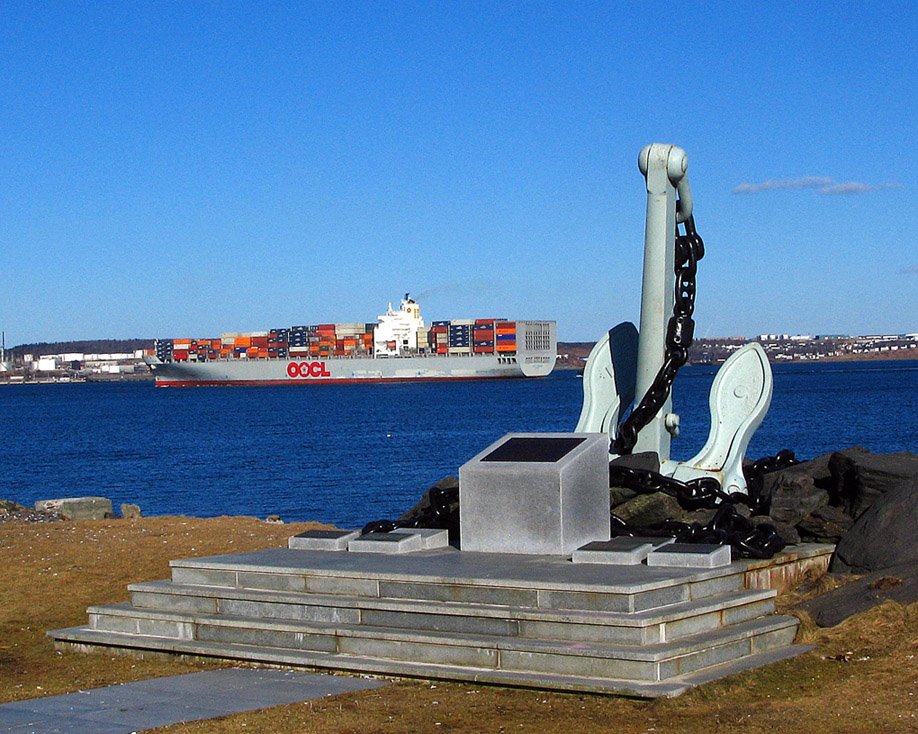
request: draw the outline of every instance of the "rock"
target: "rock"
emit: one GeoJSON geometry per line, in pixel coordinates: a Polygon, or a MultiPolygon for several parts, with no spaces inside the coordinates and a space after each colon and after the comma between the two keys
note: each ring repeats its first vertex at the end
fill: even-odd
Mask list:
{"type": "Polygon", "coordinates": [[[795,526],[810,515],[818,508],[828,504],[828,495],[826,491],[815,486],[813,477],[801,471],[792,471],[798,467],[793,468],[776,473],[770,483],[772,495],[769,515],[777,522],[795,526]]]}
{"type": "Polygon", "coordinates": [[[6,514],[27,512],[30,508],[10,500],[4,500],[0,499],[0,514],[6,514]]]}
{"type": "Polygon", "coordinates": [[[636,527],[645,527],[655,525],[667,521],[706,524],[712,519],[717,509],[701,509],[692,511],[684,510],[679,504],[677,499],[661,492],[651,494],[641,494],[615,507],[615,514],[631,526],[636,527]]]}
{"type": "Polygon", "coordinates": [[[636,491],[621,487],[610,487],[610,508],[614,508],[637,496],[636,491]]]}
{"type": "Polygon", "coordinates": [[[35,502],[35,509],[39,511],[60,513],[67,520],[104,519],[113,517],[111,500],[103,497],[79,497],[77,498],[67,498],[43,500],[35,502]]]}
{"type": "Polygon", "coordinates": [[[272,515],[268,515],[265,520],[266,523],[275,524],[283,524],[282,518],[278,515],[274,514],[272,515]]]}
{"type": "Polygon", "coordinates": [[[141,517],[141,508],[135,504],[124,503],[120,505],[120,510],[122,518],[127,519],[136,519],[141,517]]]}
{"type": "Polygon", "coordinates": [[[651,494],[641,494],[616,507],[615,514],[631,526],[645,526],[652,525],[669,520],[674,520],[681,516],[683,511],[674,497],[659,492],[651,494]]]}
{"type": "Polygon", "coordinates": [[[831,571],[862,573],[867,573],[908,563],[918,563],[918,544],[914,543],[915,521],[918,516],[918,476],[897,488],[880,495],[873,503],[854,523],[851,528],[839,541],[830,566],[831,571]]]}
{"type": "Polygon", "coordinates": [[[815,509],[810,515],[799,522],[796,527],[800,537],[807,542],[830,543],[837,543],[851,527],[854,521],[845,511],[842,507],[834,507],[830,505],[823,505],[815,509]]]}
{"type": "Polygon", "coordinates": [[[60,513],[51,511],[39,511],[9,500],[0,500],[0,522],[22,521],[31,523],[42,522],[51,522],[60,521],[65,519],[60,513]]]}
{"type": "Polygon", "coordinates": [[[908,452],[902,452],[887,454],[875,454],[861,447],[854,447],[831,454],[829,461],[829,466],[831,473],[831,483],[829,489],[832,504],[842,505],[853,518],[857,518],[882,495],[896,488],[905,482],[918,478],[918,455],[908,452]]]}
{"type": "Polygon", "coordinates": [[[436,490],[456,493],[456,500],[454,509],[458,510],[458,496],[459,480],[454,476],[450,475],[443,478],[426,490],[419,501],[410,509],[398,518],[398,523],[409,523],[416,518],[427,514],[431,510],[432,506],[430,497],[431,493],[436,490]]]}
{"type": "Polygon", "coordinates": [[[830,455],[825,455],[811,460],[802,462],[783,469],[768,473],[762,477],[763,487],[762,493],[765,498],[773,498],[778,485],[785,483],[791,478],[809,478],[813,486],[824,489],[831,481],[831,474],[829,468],[829,461],[830,455]]]}
{"type": "Polygon", "coordinates": [[[610,462],[610,467],[625,467],[656,472],[660,472],[660,465],[659,456],[654,452],[640,452],[638,453],[618,456],[610,462]]]}
{"type": "Polygon", "coordinates": [[[853,615],[867,610],[887,600],[891,600],[903,604],[910,604],[918,601],[918,566],[914,563],[907,563],[877,571],[804,603],[799,607],[808,612],[816,624],[822,627],[833,626],[853,615]]]}
{"type": "Polygon", "coordinates": [[[759,515],[750,517],[750,520],[755,527],[764,524],[772,525],[784,542],[789,545],[795,545],[801,543],[801,538],[796,528],[792,525],[774,520],[771,516],[759,515]]]}

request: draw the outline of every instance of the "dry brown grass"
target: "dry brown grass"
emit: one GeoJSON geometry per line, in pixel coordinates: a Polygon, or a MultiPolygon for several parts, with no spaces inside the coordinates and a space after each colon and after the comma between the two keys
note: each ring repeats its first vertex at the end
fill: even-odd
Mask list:
{"type": "MultiPolygon", "coordinates": [[[[918,607],[887,603],[827,631],[804,623],[802,636],[817,647],[813,653],[701,687],[675,700],[643,701],[458,684],[402,681],[381,689],[163,729],[171,734],[254,731],[263,732],[537,732],[567,734],[585,732],[709,734],[739,731],[751,734],[799,732],[808,734],[918,732],[918,664],[918,607]]],[[[167,577],[169,559],[281,545],[306,525],[271,525],[245,518],[147,518],[139,520],[0,526],[0,702],[198,669],[205,664],[54,652],[45,630],[85,623],[87,605],[125,600],[127,583],[167,577]]],[[[805,589],[800,598],[815,592],[805,589]]]]}
{"type": "Polygon", "coordinates": [[[0,701],[4,702],[161,675],[174,674],[200,668],[202,664],[174,661],[140,661],[124,657],[105,657],[55,653],[46,631],[86,623],[86,606],[127,600],[128,583],[169,577],[169,559],[209,555],[284,545],[288,536],[309,526],[305,525],[274,525],[247,518],[214,518],[164,517],[126,520],[38,523],[9,522],[0,524],[0,701]]]}

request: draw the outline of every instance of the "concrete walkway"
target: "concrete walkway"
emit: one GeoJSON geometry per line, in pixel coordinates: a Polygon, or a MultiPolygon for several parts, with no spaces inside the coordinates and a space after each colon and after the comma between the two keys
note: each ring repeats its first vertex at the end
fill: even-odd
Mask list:
{"type": "Polygon", "coordinates": [[[0,734],[126,734],[182,722],[212,718],[384,686],[385,681],[284,670],[231,668],[155,679],[0,705],[0,734]]]}

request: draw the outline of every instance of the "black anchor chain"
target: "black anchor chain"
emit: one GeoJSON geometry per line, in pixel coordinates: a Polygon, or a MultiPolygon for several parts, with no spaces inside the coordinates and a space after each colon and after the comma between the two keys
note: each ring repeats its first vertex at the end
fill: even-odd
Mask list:
{"type": "Polygon", "coordinates": [[[704,257],[704,242],[695,230],[694,220],[691,215],[683,224],[686,232],[675,237],[675,257],[674,270],[676,278],[674,297],[673,314],[668,322],[664,360],[653,382],[639,403],[620,427],[618,434],[612,446],[612,452],[621,455],[630,454],[635,446],[639,432],[656,416],[670,395],[671,387],[679,369],[686,363],[694,332],[694,322],[693,317],[696,288],[697,262],[704,257]]]}

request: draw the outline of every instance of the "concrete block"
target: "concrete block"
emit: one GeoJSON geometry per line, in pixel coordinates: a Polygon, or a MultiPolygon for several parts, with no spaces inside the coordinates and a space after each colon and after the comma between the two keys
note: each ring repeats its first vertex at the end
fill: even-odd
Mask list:
{"type": "Polygon", "coordinates": [[[698,581],[694,581],[689,585],[690,599],[697,600],[724,593],[728,593],[744,589],[742,573],[731,574],[698,581]]]}
{"type": "Polygon", "coordinates": [[[369,533],[348,542],[348,552],[358,552],[392,554],[405,553],[420,550],[424,547],[424,541],[421,535],[408,532],[395,531],[387,533],[369,533]]]}
{"type": "Polygon", "coordinates": [[[423,549],[433,549],[449,546],[449,535],[448,530],[444,529],[424,528],[399,528],[397,532],[409,533],[415,535],[419,535],[422,539],[423,549]]]}
{"type": "Polygon", "coordinates": [[[727,566],[731,563],[731,549],[729,545],[673,543],[651,553],[647,557],[647,566],[665,566],[685,568],[715,568],[727,566]]]}
{"type": "Polygon", "coordinates": [[[270,619],[304,621],[332,624],[360,624],[360,612],[356,609],[343,608],[339,607],[267,602],[233,599],[220,599],[219,612],[225,615],[255,619],[270,619]]]}
{"type": "Polygon", "coordinates": [[[353,578],[341,576],[317,576],[305,576],[305,592],[320,594],[363,596],[373,598],[379,596],[379,583],[376,579],[368,578],[353,578]]]}
{"type": "Polygon", "coordinates": [[[364,609],[362,613],[362,623],[370,626],[414,630],[421,630],[507,637],[519,636],[519,626],[516,621],[508,619],[474,616],[419,613],[412,613],[388,610],[364,609]]]}
{"type": "Polygon", "coordinates": [[[609,539],[610,529],[608,487],[608,435],[545,433],[547,434],[509,434],[487,448],[460,468],[460,521],[462,550],[497,553],[567,555],[588,542],[609,539]]]}
{"type": "Polygon", "coordinates": [[[497,667],[499,657],[496,649],[471,645],[460,645],[441,644],[409,639],[377,639],[361,637],[349,637],[345,636],[340,638],[340,653],[364,657],[381,658],[393,660],[406,660],[444,665],[467,666],[492,669],[497,667]]]}
{"type": "Polygon", "coordinates": [[[606,679],[647,680],[655,680],[657,675],[657,666],[654,662],[607,657],[596,657],[585,655],[571,655],[513,650],[501,650],[501,667],[510,671],[520,671],[606,679]]]}
{"type": "Polygon", "coordinates": [[[90,496],[86,497],[67,498],[40,500],[35,503],[35,509],[40,511],[57,512],[69,520],[104,519],[114,517],[111,499],[90,496]]]}
{"type": "Polygon", "coordinates": [[[379,581],[379,596],[383,598],[498,605],[510,607],[538,607],[540,592],[536,589],[529,589],[479,585],[465,585],[449,583],[419,583],[383,580],[379,581]]]}
{"type": "Polygon", "coordinates": [[[172,581],[178,584],[227,587],[232,588],[237,586],[237,576],[236,571],[216,569],[202,569],[190,567],[172,566],[172,581]]]}
{"type": "Polygon", "coordinates": [[[301,575],[296,575],[288,573],[274,573],[237,571],[237,582],[239,587],[249,589],[284,591],[293,591],[300,592],[305,590],[305,578],[301,575]]]}
{"type": "Polygon", "coordinates": [[[288,547],[292,549],[342,551],[347,550],[349,541],[359,537],[359,531],[337,530],[309,530],[288,539],[288,547]]]}
{"type": "Polygon", "coordinates": [[[195,639],[202,641],[261,646],[276,648],[287,648],[320,652],[335,652],[337,648],[336,637],[332,634],[297,632],[284,629],[198,624],[195,639]]]}
{"type": "Polygon", "coordinates": [[[622,565],[637,565],[643,562],[652,551],[663,546],[674,542],[673,538],[617,537],[607,541],[596,541],[589,543],[574,551],[572,555],[572,563],[592,563],[622,565]]]}
{"type": "Polygon", "coordinates": [[[217,600],[212,597],[137,591],[131,591],[131,603],[133,607],[140,609],[151,609],[160,611],[202,613],[217,613],[217,600]]]}

